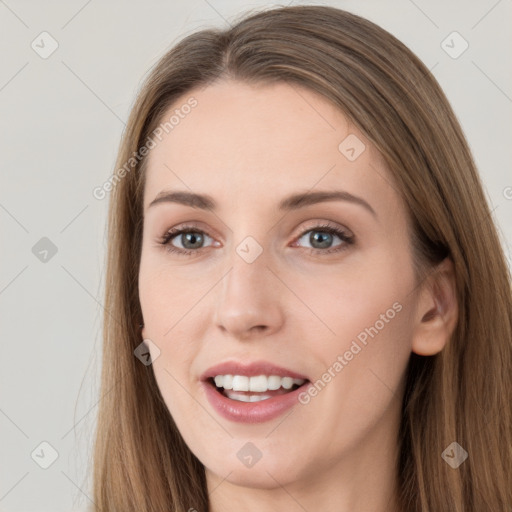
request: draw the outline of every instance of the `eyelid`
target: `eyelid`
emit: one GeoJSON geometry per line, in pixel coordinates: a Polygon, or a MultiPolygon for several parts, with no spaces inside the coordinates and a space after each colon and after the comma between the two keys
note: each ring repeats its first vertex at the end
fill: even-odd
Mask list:
{"type": "Polygon", "coordinates": [[[316,219],[308,222],[305,228],[301,228],[301,232],[298,236],[300,237],[307,232],[313,229],[321,230],[319,228],[331,228],[336,230],[341,231],[348,237],[354,236],[352,231],[346,227],[335,222],[327,220],[316,219]]]}
{"type": "MultiPolygon", "coordinates": [[[[306,233],[312,229],[331,228],[341,231],[348,237],[353,236],[353,232],[344,226],[338,224],[328,220],[321,220],[317,219],[308,221],[306,227],[302,228],[299,234],[294,236],[294,240],[299,239],[306,233]]],[[[175,232],[184,229],[192,231],[196,230],[206,234],[212,238],[215,236],[210,235],[208,230],[202,227],[203,222],[193,221],[186,221],[175,226],[167,229],[164,234],[160,239],[166,237],[171,231],[175,232]]]]}

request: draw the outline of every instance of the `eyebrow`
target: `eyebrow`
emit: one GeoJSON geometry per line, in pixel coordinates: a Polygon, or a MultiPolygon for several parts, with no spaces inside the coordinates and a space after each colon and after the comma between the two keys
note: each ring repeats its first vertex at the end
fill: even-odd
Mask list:
{"type": "MultiPolygon", "coordinates": [[[[345,191],[337,190],[335,191],[310,191],[301,193],[297,193],[287,197],[279,203],[278,208],[281,211],[291,211],[315,204],[335,200],[348,202],[362,206],[376,218],[377,216],[376,212],[368,202],[361,198],[345,191]]],[[[184,191],[164,191],[159,193],[152,202],[148,205],[148,209],[160,203],[176,203],[195,208],[214,211],[217,206],[214,199],[210,196],[205,194],[200,194],[184,191]]]]}

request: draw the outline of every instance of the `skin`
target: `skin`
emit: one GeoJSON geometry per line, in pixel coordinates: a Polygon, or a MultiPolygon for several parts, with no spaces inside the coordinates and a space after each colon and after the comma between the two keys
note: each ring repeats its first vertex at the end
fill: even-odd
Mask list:
{"type": "Polygon", "coordinates": [[[396,480],[397,434],[406,367],[411,351],[427,356],[442,350],[455,326],[457,312],[452,265],[448,259],[420,286],[414,281],[405,207],[380,154],[340,111],[315,92],[281,83],[256,87],[233,81],[224,81],[187,93],[169,109],[169,115],[193,95],[199,104],[150,151],[144,195],[144,229],[139,279],[140,301],[144,318],[143,339],[150,339],[161,353],[152,350],[154,374],[166,404],[188,446],[205,466],[212,511],[361,511],[388,512],[396,509],[396,480]],[[397,302],[401,309],[307,404],[298,404],[277,419],[255,425],[236,423],[220,417],[206,399],[198,378],[208,367],[226,360],[267,360],[308,376],[312,382],[317,381],[366,329],[374,325],[397,302]],[[289,194],[312,190],[345,190],[366,200],[376,212],[376,218],[362,206],[344,201],[328,201],[285,213],[278,211],[277,203],[289,194]],[[163,190],[182,190],[209,194],[219,204],[214,212],[174,203],[148,204],[163,190]],[[205,239],[191,244],[180,234],[170,242],[177,248],[203,247],[191,255],[170,254],[159,241],[167,231],[192,221],[198,222],[205,239]],[[322,255],[323,246],[310,238],[326,220],[356,238],[350,246],[334,235],[327,248],[346,246],[340,252],[322,255]],[[337,147],[351,133],[366,145],[364,151],[352,162],[337,147]],[[252,236],[263,250],[251,264],[238,255],[235,249],[248,236],[252,236]],[[250,469],[240,462],[236,454],[249,440],[263,455],[250,469]]]}

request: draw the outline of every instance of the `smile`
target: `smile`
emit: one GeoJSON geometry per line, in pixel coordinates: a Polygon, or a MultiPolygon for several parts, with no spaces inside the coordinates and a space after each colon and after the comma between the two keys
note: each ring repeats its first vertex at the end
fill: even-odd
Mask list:
{"type": "Polygon", "coordinates": [[[269,399],[292,391],[303,385],[307,381],[304,379],[299,379],[286,376],[284,377],[273,375],[246,376],[242,375],[216,375],[213,380],[217,390],[229,399],[246,402],[256,402],[269,399]]]}
{"type": "Polygon", "coordinates": [[[258,423],[268,421],[280,416],[288,409],[299,403],[299,394],[312,384],[306,375],[268,361],[252,361],[228,360],[211,367],[202,373],[199,377],[204,394],[213,411],[229,421],[248,423],[258,423]]]}

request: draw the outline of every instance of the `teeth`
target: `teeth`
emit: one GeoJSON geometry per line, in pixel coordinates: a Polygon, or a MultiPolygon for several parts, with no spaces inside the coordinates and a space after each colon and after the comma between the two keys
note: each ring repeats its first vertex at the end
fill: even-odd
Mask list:
{"type": "Polygon", "coordinates": [[[217,387],[221,387],[227,390],[240,391],[248,391],[261,393],[271,390],[276,390],[282,387],[287,390],[291,389],[294,384],[301,386],[305,381],[304,379],[297,379],[290,377],[282,377],[273,375],[269,376],[263,375],[249,377],[240,375],[218,375],[213,378],[217,387]]]}
{"type": "Polygon", "coordinates": [[[249,389],[252,393],[252,391],[257,392],[264,392],[268,390],[268,379],[265,375],[261,375],[259,376],[254,376],[249,378],[249,389]]]}
{"type": "Polygon", "coordinates": [[[233,376],[229,375],[225,375],[223,381],[223,385],[220,387],[224,387],[224,389],[233,389],[233,376]]]}
{"type": "Polygon", "coordinates": [[[289,377],[286,377],[282,378],[282,384],[281,384],[284,389],[291,389],[291,388],[293,385],[293,379],[289,377]]]}
{"type": "Polygon", "coordinates": [[[262,394],[263,395],[257,395],[255,394],[249,395],[241,393],[237,393],[232,391],[227,391],[227,395],[230,399],[239,401],[248,402],[256,402],[265,400],[271,398],[271,396],[262,394]]]}
{"type": "Polygon", "coordinates": [[[233,377],[232,383],[232,387],[233,391],[249,391],[249,377],[245,376],[235,375],[233,377]]]}
{"type": "Polygon", "coordinates": [[[280,388],[281,386],[281,381],[282,379],[278,376],[271,376],[269,377],[268,378],[268,383],[267,385],[269,390],[276,390],[280,388]]]}

